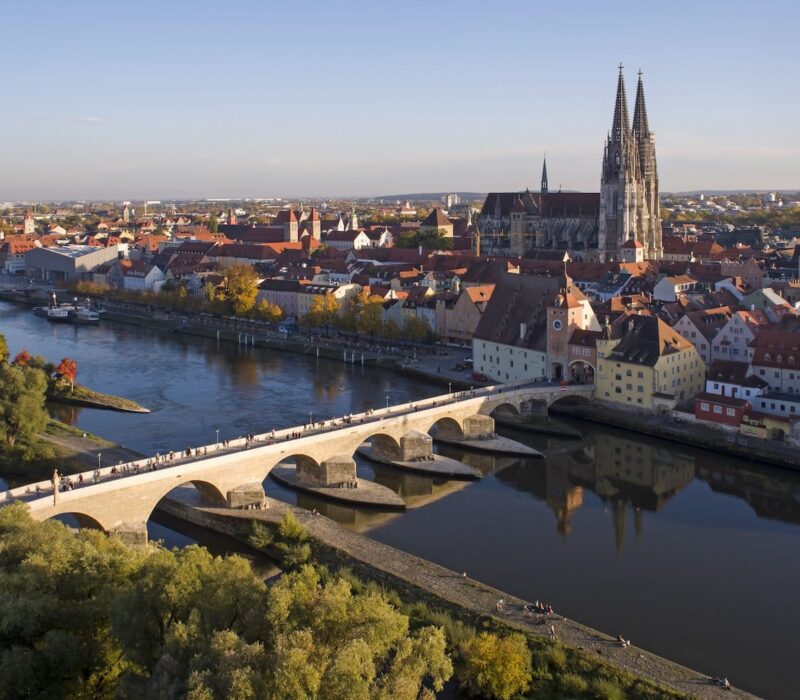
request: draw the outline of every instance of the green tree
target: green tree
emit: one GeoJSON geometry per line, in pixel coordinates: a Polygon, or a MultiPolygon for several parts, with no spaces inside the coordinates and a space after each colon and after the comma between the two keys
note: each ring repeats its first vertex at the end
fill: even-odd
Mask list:
{"type": "Polygon", "coordinates": [[[402,335],[408,339],[420,341],[429,339],[434,335],[429,323],[424,320],[417,317],[409,317],[405,319],[402,331],[402,335]]]}
{"type": "Polygon", "coordinates": [[[0,363],[8,362],[10,355],[9,349],[4,335],[0,335],[0,363]]]}
{"type": "Polygon", "coordinates": [[[34,367],[16,367],[3,362],[0,366],[0,434],[10,448],[20,439],[29,439],[42,430],[47,423],[48,417],[45,407],[45,397],[47,386],[47,378],[44,372],[34,367]]]}
{"type": "MultiPolygon", "coordinates": [[[[191,546],[177,552],[155,546],[134,550],[97,531],[81,530],[76,535],[58,521],[34,522],[22,504],[0,508],[0,620],[0,693],[5,698],[42,697],[110,700],[116,697],[188,698],[192,700],[244,700],[325,697],[353,699],[416,700],[441,689],[452,673],[442,628],[429,626],[410,632],[409,618],[391,605],[381,593],[365,590],[357,593],[343,577],[321,574],[309,565],[285,574],[268,588],[251,570],[248,562],[237,556],[215,557],[202,547],[191,546]]],[[[296,540],[308,535],[295,519],[286,518],[276,537],[296,540]]]]}
{"type": "Polygon", "coordinates": [[[208,222],[208,228],[210,232],[215,233],[219,232],[219,223],[215,212],[211,212],[208,222]]]}
{"type": "Polygon", "coordinates": [[[475,694],[500,700],[507,700],[526,691],[532,679],[531,668],[532,657],[525,638],[522,634],[517,633],[501,638],[492,633],[484,632],[462,644],[464,667],[462,679],[469,690],[475,694]]]}

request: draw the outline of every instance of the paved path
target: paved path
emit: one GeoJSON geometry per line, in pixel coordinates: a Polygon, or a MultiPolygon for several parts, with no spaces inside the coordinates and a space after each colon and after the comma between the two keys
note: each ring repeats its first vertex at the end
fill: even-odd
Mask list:
{"type": "Polygon", "coordinates": [[[201,508],[197,510],[217,516],[246,519],[255,518],[278,524],[288,510],[293,512],[313,537],[351,558],[478,615],[488,616],[542,638],[549,638],[549,624],[555,625],[557,637],[566,644],[597,656],[605,661],[664,686],[695,697],[708,698],[755,697],[734,688],[724,689],[710,683],[707,676],[664,659],[634,646],[623,648],[611,637],[556,614],[547,619],[537,615],[526,615],[523,611],[524,601],[431,562],[360,535],[323,516],[268,498],[269,507],[262,511],[236,511],[214,508],[201,508]],[[501,596],[505,601],[505,609],[502,614],[495,611],[495,604],[501,596]]]}

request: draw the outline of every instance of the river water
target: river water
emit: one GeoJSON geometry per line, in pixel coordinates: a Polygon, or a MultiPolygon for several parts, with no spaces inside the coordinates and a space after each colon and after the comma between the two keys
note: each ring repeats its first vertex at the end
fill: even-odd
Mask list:
{"type": "MultiPolygon", "coordinates": [[[[478,482],[450,482],[410,476],[359,461],[359,474],[398,490],[411,506],[405,513],[386,514],[338,506],[264,482],[268,494],[324,513],[373,538],[437,562],[526,599],[548,601],[560,613],[712,675],[727,675],[735,685],[767,697],[796,697],[794,665],[800,646],[795,637],[800,613],[800,474],[589,423],[575,423],[585,435],[580,441],[506,433],[545,452],[547,459],[527,460],[447,451],[480,469],[487,476],[478,482]]],[[[66,355],[77,360],[79,381],[93,388],[133,399],[153,410],[146,415],[69,408],[60,410],[58,418],[147,454],[213,442],[218,428],[222,438],[299,424],[308,420],[350,413],[401,402],[441,393],[440,387],[383,370],[250,348],[108,322],[94,328],[50,324],[24,307],[0,302],[0,326],[13,354],[23,348],[56,362],[66,355]]],[[[150,535],[175,546],[198,540],[216,551],[234,551],[232,543],[160,518],[149,523],[150,535]]]]}

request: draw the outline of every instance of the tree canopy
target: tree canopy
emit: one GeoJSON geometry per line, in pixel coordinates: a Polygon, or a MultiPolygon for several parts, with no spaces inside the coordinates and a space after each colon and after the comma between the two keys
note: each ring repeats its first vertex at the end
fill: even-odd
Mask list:
{"type": "Polygon", "coordinates": [[[439,691],[453,672],[442,628],[427,625],[411,632],[409,618],[392,606],[380,592],[354,592],[349,581],[334,575],[325,578],[307,564],[268,586],[254,575],[247,561],[237,556],[215,557],[198,545],[172,552],[156,546],[133,550],[97,531],[83,530],[75,534],[58,522],[35,523],[19,504],[0,509],[0,586],[6,595],[0,597],[0,681],[4,697],[104,698],[123,697],[182,698],[193,700],[234,699],[332,698],[414,700],[427,688],[439,691]]]}
{"type": "Polygon", "coordinates": [[[0,437],[8,447],[13,447],[18,440],[31,438],[44,428],[48,420],[48,415],[45,409],[45,399],[47,387],[47,376],[42,370],[25,364],[16,366],[3,361],[0,365],[0,437]]]}
{"type": "Polygon", "coordinates": [[[254,268],[249,265],[233,265],[223,270],[227,280],[226,299],[229,303],[233,313],[238,316],[244,316],[250,314],[254,309],[258,293],[258,276],[254,268]]]}

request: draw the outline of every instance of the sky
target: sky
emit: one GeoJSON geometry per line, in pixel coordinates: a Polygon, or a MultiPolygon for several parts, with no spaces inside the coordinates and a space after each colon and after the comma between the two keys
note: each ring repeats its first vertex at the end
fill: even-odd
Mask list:
{"type": "Polygon", "coordinates": [[[800,4],[797,0],[726,1],[460,0],[384,2],[380,0],[267,0],[5,1],[0,57],[0,201],[27,199],[155,199],[221,197],[373,196],[411,192],[478,191],[538,188],[542,157],[546,151],[550,187],[597,192],[604,139],[611,123],[619,62],[624,66],[631,115],[638,69],[643,71],[650,127],[655,133],[661,190],[800,188],[800,79],[797,68],[800,4]]]}

